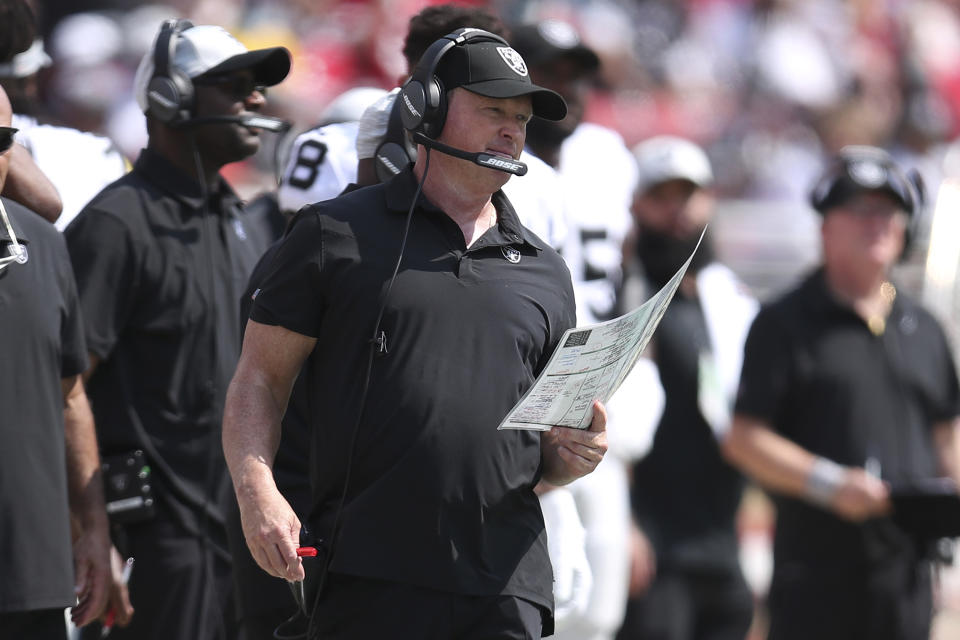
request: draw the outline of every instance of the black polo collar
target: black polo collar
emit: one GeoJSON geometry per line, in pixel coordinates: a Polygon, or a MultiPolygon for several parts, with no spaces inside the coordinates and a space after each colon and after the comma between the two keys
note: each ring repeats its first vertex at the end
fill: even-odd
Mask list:
{"type": "MultiPolygon", "coordinates": [[[[145,148],[141,152],[134,165],[134,169],[146,179],[154,184],[175,199],[196,210],[200,210],[204,205],[203,196],[199,182],[182,171],[166,158],[149,148],[145,148]]],[[[222,177],[218,174],[215,184],[209,185],[208,189],[211,196],[215,195],[222,199],[224,205],[221,210],[230,211],[230,204],[239,204],[239,198],[222,177]]]]}
{"type": "MultiPolygon", "coordinates": [[[[837,299],[830,289],[826,277],[825,268],[821,266],[813,272],[804,285],[804,298],[813,311],[826,318],[840,316],[856,318],[859,322],[863,323],[862,319],[850,306],[846,305],[837,299]]],[[[901,296],[897,295],[894,299],[889,312],[888,321],[899,318],[904,312],[904,302],[901,296]]]]}
{"type": "MultiPolygon", "coordinates": [[[[527,244],[539,251],[544,251],[543,244],[521,224],[518,216],[512,205],[501,189],[492,195],[492,200],[497,212],[497,223],[496,236],[490,239],[494,245],[527,244]]],[[[417,190],[418,183],[412,171],[412,166],[408,166],[384,186],[387,209],[399,213],[406,213],[417,190]]],[[[419,197],[418,208],[430,212],[445,214],[421,193],[419,197]]]]}

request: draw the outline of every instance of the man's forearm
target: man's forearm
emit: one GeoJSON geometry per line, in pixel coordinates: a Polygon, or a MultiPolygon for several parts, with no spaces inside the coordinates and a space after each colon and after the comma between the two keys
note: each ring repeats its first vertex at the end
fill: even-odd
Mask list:
{"type": "Polygon", "coordinates": [[[67,473],[70,509],[75,522],[85,529],[107,529],[107,520],[105,508],[99,458],[92,412],[78,375],[64,381],[64,413],[67,473]]]}
{"type": "Polygon", "coordinates": [[[804,497],[811,468],[817,460],[815,456],[798,445],[777,433],[766,423],[748,416],[738,414],[734,418],[732,427],[721,444],[721,450],[727,460],[765,488],[798,497],[804,497]]]}
{"type": "Polygon", "coordinates": [[[56,188],[34,162],[28,150],[19,144],[15,144],[12,148],[10,154],[10,167],[7,179],[3,186],[2,195],[20,203],[38,214],[51,223],[57,220],[62,210],[62,201],[56,188]]]}
{"type": "Polygon", "coordinates": [[[932,432],[938,459],[939,472],[943,475],[952,478],[960,487],[960,418],[953,419],[936,423],[932,432]]]}
{"type": "Polygon", "coordinates": [[[241,356],[227,391],[222,428],[222,444],[227,464],[242,508],[242,500],[250,490],[266,482],[275,490],[271,470],[280,439],[281,421],[295,381],[307,357],[317,343],[315,339],[295,333],[278,326],[264,325],[251,320],[247,324],[241,356]]]}
{"type": "Polygon", "coordinates": [[[235,490],[245,539],[252,555],[259,566],[272,575],[290,580],[303,580],[302,564],[295,553],[301,524],[289,504],[278,490],[272,474],[272,466],[279,442],[281,417],[289,395],[289,385],[271,385],[256,366],[249,366],[242,360],[228,390],[223,425],[223,448],[235,490]]]}
{"type": "Polygon", "coordinates": [[[272,466],[279,443],[282,411],[267,388],[239,372],[228,389],[223,422],[222,437],[224,453],[239,501],[263,488],[263,482],[272,482],[272,466]]]}

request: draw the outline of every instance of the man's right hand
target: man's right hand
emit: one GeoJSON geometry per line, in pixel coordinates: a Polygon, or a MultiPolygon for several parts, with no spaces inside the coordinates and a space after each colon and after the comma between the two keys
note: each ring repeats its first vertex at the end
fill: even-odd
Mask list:
{"type": "Polygon", "coordinates": [[[246,496],[238,496],[243,532],[249,549],[257,564],[265,571],[271,575],[291,581],[302,581],[305,576],[301,560],[296,552],[301,524],[293,509],[276,488],[277,487],[263,487],[258,491],[246,496]]]}
{"type": "Polygon", "coordinates": [[[868,519],[889,514],[892,510],[889,487],[880,479],[872,475],[862,468],[847,468],[843,482],[839,487],[830,505],[839,516],[853,522],[861,522],[868,519]]]}

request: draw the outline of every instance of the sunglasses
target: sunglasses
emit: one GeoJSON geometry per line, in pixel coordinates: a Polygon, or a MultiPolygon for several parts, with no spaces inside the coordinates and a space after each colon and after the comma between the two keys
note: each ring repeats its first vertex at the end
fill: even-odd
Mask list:
{"type": "Polygon", "coordinates": [[[4,126],[0,126],[0,154],[7,152],[14,144],[14,136],[19,130],[16,128],[4,126]]]}
{"type": "Polygon", "coordinates": [[[267,90],[266,85],[257,83],[252,77],[240,74],[227,75],[203,76],[194,79],[193,84],[203,86],[212,86],[217,87],[228,94],[237,99],[244,99],[256,91],[266,98],[267,90]]]}

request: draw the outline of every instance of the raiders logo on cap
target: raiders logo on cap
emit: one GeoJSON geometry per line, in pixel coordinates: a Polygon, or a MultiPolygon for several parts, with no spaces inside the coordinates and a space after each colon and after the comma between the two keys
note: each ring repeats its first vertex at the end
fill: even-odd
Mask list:
{"type": "Polygon", "coordinates": [[[885,168],[876,162],[865,160],[850,163],[849,170],[850,176],[857,182],[867,188],[878,188],[887,182],[887,173],[885,168]]]}
{"type": "Polygon", "coordinates": [[[524,77],[528,75],[528,70],[525,62],[521,56],[512,47],[497,47],[497,51],[509,67],[517,74],[524,77]]]}
{"type": "Polygon", "coordinates": [[[503,255],[509,262],[514,264],[519,263],[521,259],[521,255],[519,251],[515,248],[511,246],[505,246],[500,248],[503,255]]]}

